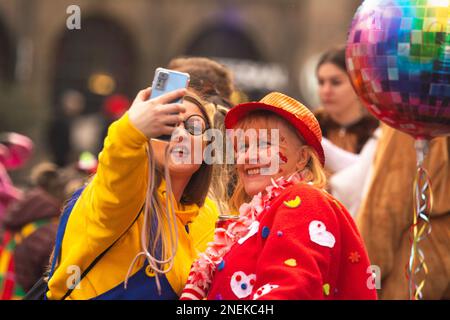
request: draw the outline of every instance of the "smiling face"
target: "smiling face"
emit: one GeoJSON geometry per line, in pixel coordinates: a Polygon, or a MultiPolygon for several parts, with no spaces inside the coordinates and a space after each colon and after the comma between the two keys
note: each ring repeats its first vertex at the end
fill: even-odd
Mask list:
{"type": "Polygon", "coordinates": [[[256,139],[252,139],[247,135],[245,135],[245,143],[239,145],[236,151],[237,173],[247,195],[252,196],[264,190],[267,186],[271,184],[271,178],[276,179],[281,176],[288,177],[295,172],[304,168],[309,160],[309,156],[295,129],[286,121],[273,113],[266,113],[265,115],[261,114],[250,115],[244,121],[239,123],[235,129],[241,128],[242,130],[255,129],[257,133],[256,139]],[[273,140],[271,135],[271,130],[278,130],[279,139],[273,140]],[[262,139],[259,133],[263,130],[268,130],[267,139],[262,139]],[[268,173],[270,167],[279,169],[277,171],[268,173]],[[256,163],[251,162],[252,158],[256,163]]]}
{"type": "Polygon", "coordinates": [[[172,177],[178,176],[183,177],[191,176],[201,167],[203,151],[206,145],[203,139],[201,132],[205,129],[207,125],[203,114],[199,107],[190,101],[184,100],[183,104],[187,111],[182,114],[184,123],[180,123],[178,127],[174,130],[169,146],[169,157],[167,162],[165,156],[165,150],[168,142],[157,140],[151,141],[155,156],[156,162],[161,168],[167,163],[172,177]],[[186,130],[189,128],[185,128],[185,123],[192,129],[193,135],[186,130]]]}

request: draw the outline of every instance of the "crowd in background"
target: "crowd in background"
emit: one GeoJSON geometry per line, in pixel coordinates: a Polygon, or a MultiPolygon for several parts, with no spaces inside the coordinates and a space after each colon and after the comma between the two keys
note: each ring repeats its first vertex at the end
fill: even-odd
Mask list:
{"type": "MultiPolygon", "coordinates": [[[[381,267],[381,286],[378,294],[381,299],[408,299],[405,271],[409,253],[409,230],[413,213],[412,187],[416,165],[412,138],[379,122],[366,111],[351,85],[345,66],[344,48],[332,48],[321,57],[316,70],[321,106],[314,112],[321,126],[326,162],[325,167],[329,180],[326,189],[348,208],[354,219],[362,236],[372,264],[381,267]]],[[[84,101],[80,93],[68,88],[61,98],[63,114],[54,118],[49,127],[48,142],[51,157],[48,162],[35,165],[30,174],[29,185],[16,187],[8,176],[8,171],[19,167],[32,156],[32,142],[5,134],[0,141],[0,258],[0,299],[21,298],[48,270],[61,212],[67,200],[95,174],[98,153],[102,150],[108,127],[125,114],[131,103],[128,97],[117,95],[106,98],[102,109],[104,114],[83,115],[84,101]],[[16,164],[10,165],[15,158],[16,164]]],[[[429,269],[424,294],[425,299],[450,299],[450,257],[448,253],[448,244],[450,225],[450,162],[450,138],[443,137],[432,140],[425,164],[433,182],[434,203],[431,221],[433,232],[423,246],[429,269]]],[[[192,91],[211,105],[213,127],[224,130],[224,117],[232,106],[231,98],[234,88],[231,72],[225,67],[207,58],[177,58],[168,63],[168,68],[189,73],[191,77],[190,87],[192,91]]],[[[231,164],[213,167],[210,195],[217,202],[220,214],[229,214],[227,202],[236,184],[236,174],[231,164]]]]}

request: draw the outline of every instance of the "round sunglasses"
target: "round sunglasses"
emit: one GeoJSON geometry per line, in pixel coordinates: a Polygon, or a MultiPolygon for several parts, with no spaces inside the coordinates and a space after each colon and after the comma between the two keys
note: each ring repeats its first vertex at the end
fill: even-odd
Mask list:
{"type": "Polygon", "coordinates": [[[204,134],[205,132],[208,128],[207,122],[205,118],[199,115],[193,115],[189,116],[186,120],[179,122],[183,123],[185,130],[194,136],[198,136],[204,134]]]}

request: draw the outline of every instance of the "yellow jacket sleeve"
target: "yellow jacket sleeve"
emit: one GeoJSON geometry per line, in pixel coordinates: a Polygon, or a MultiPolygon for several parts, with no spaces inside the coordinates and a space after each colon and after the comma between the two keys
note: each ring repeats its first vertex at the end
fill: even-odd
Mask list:
{"type": "Polygon", "coordinates": [[[59,292],[59,288],[66,290],[66,286],[58,281],[66,281],[68,264],[79,267],[81,271],[85,270],[94,259],[124,233],[134,220],[144,202],[147,183],[147,157],[145,147],[147,138],[130,123],[129,117],[126,113],[122,118],[111,125],[104,143],[104,147],[99,156],[99,163],[97,172],[85,189],[72,209],[64,235],[59,266],[55,271],[49,286],[56,288],[54,292],[57,297],[64,292],[59,292]]]}
{"type": "MultiPolygon", "coordinates": [[[[101,246],[105,248],[115,241],[130,225],[144,203],[148,177],[148,161],[145,146],[147,138],[131,124],[127,112],[123,117],[111,125],[104,143],[104,147],[99,156],[99,166],[96,174],[83,193],[79,202],[85,206],[92,206],[86,210],[86,230],[90,247],[101,246]]],[[[82,209],[77,207],[73,210],[82,209]]]]}
{"type": "MultiPolygon", "coordinates": [[[[145,147],[147,138],[130,123],[129,117],[126,113],[122,118],[111,125],[104,143],[104,147],[99,156],[99,163],[97,172],[91,181],[87,186],[74,206],[70,215],[64,235],[62,246],[60,261],[49,283],[50,292],[47,296],[51,299],[60,299],[67,290],[68,271],[74,266],[79,268],[82,273],[95,258],[121,236],[133,222],[144,203],[148,177],[148,162],[145,147]]],[[[84,285],[90,286],[89,280],[85,278],[84,285]]]]}

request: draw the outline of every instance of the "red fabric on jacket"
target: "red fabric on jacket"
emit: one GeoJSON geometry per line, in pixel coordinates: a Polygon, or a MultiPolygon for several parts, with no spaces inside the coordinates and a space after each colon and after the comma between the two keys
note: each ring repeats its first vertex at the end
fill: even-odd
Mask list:
{"type": "Polygon", "coordinates": [[[258,217],[259,225],[258,231],[241,244],[236,243],[225,256],[221,265],[217,267],[208,295],[208,299],[279,299],[289,300],[302,299],[373,299],[377,298],[366,250],[352,218],[345,208],[328,193],[306,184],[298,184],[288,188],[270,203],[258,217]],[[301,202],[297,207],[295,201],[286,205],[286,201],[294,200],[298,196],[301,202]],[[321,234],[314,236],[317,230],[322,230],[321,234]],[[322,232],[325,225],[326,232],[322,232]]]}

